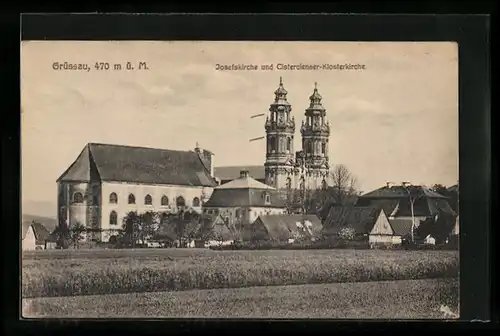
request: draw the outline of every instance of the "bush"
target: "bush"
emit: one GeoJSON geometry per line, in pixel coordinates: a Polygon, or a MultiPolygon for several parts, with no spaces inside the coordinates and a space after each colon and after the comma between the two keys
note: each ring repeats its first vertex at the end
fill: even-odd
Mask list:
{"type": "MultiPolygon", "coordinates": [[[[287,251],[283,250],[269,251],[236,251],[214,252],[203,249],[193,249],[194,252],[163,249],[139,249],[131,251],[136,255],[132,257],[118,256],[129,252],[112,250],[96,253],[97,257],[92,257],[92,253],[75,251],[73,256],[59,259],[47,258],[35,253],[32,260],[23,260],[22,281],[22,297],[90,295],[136,292],[190,290],[188,289],[233,288],[255,286],[288,285],[366,281],[396,280],[430,278],[457,277],[459,266],[457,253],[453,251],[381,251],[371,250],[359,251],[347,250],[287,251]],[[191,256],[176,257],[175,253],[195,253],[191,256]],[[104,252],[116,256],[105,259],[104,252]]],[[[60,251],[55,251],[46,254],[55,255],[60,251]]]]}

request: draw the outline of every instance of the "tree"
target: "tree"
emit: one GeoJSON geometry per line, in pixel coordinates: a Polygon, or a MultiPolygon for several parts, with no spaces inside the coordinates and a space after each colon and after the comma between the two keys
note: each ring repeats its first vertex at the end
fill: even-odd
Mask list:
{"type": "Polygon", "coordinates": [[[330,174],[332,185],[330,194],[334,202],[341,205],[345,205],[351,199],[358,194],[357,191],[357,179],[349,170],[345,165],[339,164],[334,167],[330,174]]]}
{"type": "Polygon", "coordinates": [[[448,194],[448,190],[444,185],[440,184],[434,184],[431,189],[433,191],[443,196],[447,197],[448,194]]]}
{"type": "Polygon", "coordinates": [[[143,244],[157,233],[159,229],[161,216],[159,212],[150,211],[143,213],[139,214],[135,211],[130,211],[124,218],[122,227],[125,240],[132,243],[133,247],[138,240],[141,244],[143,244]]]}
{"type": "Polygon", "coordinates": [[[139,215],[139,219],[140,225],[139,230],[140,230],[139,234],[139,238],[144,245],[145,239],[149,239],[152,237],[158,232],[160,223],[161,216],[159,212],[149,211],[139,215]]]}
{"type": "Polygon", "coordinates": [[[132,244],[133,247],[135,247],[135,243],[140,239],[141,224],[141,220],[139,216],[136,211],[130,211],[123,219],[123,223],[122,228],[124,237],[127,242],[132,244]]]}
{"type": "Polygon", "coordinates": [[[340,238],[345,241],[350,241],[354,240],[356,232],[353,228],[349,227],[345,227],[340,230],[339,235],[340,238]]]}
{"type": "Polygon", "coordinates": [[[70,241],[70,231],[67,224],[66,220],[62,219],[61,219],[58,226],[55,231],[56,239],[56,245],[58,248],[67,249],[69,245],[70,241]]]}
{"type": "Polygon", "coordinates": [[[415,240],[415,225],[414,206],[415,202],[420,199],[424,196],[423,191],[421,187],[412,185],[408,182],[403,182],[402,185],[408,194],[411,212],[412,221],[411,232],[411,239],[414,244],[415,240]]]}
{"type": "Polygon", "coordinates": [[[74,248],[79,248],[79,244],[82,239],[83,241],[83,233],[87,232],[86,231],[86,228],[79,222],[78,222],[71,228],[70,233],[70,239],[73,244],[74,248]]]}

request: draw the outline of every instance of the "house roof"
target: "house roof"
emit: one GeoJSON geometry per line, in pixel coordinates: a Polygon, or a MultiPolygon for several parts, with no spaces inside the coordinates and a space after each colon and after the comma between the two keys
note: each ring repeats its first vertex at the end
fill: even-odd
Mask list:
{"type": "Polygon", "coordinates": [[[275,188],[261,182],[260,182],[249,176],[240,177],[221,185],[216,187],[215,190],[232,189],[246,189],[267,190],[275,190],[275,188]]]}
{"type": "Polygon", "coordinates": [[[410,219],[412,218],[408,219],[404,218],[406,219],[390,219],[389,221],[392,228],[394,232],[394,235],[403,236],[411,235],[412,220],[410,219]]]}
{"type": "Polygon", "coordinates": [[[304,216],[291,214],[293,215],[262,215],[256,220],[263,224],[270,238],[281,240],[287,240],[298,236],[301,237],[312,237],[320,233],[322,228],[321,220],[315,215],[306,215],[304,216]],[[304,220],[305,225],[301,224],[304,220]]]}
{"type": "MultiPolygon", "coordinates": [[[[404,190],[401,190],[395,187],[387,188],[383,187],[386,189],[396,188],[393,191],[389,190],[381,191],[382,188],[375,191],[359,197],[355,206],[368,206],[383,209],[385,213],[388,217],[395,216],[411,216],[412,214],[409,197],[404,190]]],[[[414,216],[433,216],[441,212],[447,214],[454,215],[455,213],[449,204],[446,198],[438,194],[431,191],[423,191],[423,197],[415,201],[413,208],[413,212],[414,216]]]]}
{"type": "Polygon", "coordinates": [[[155,184],[165,184],[213,187],[217,184],[197,153],[193,151],[170,150],[107,144],[88,143],[78,157],[60,177],[57,181],[80,181],[84,182],[93,181],[110,181],[155,184]]]}
{"type": "Polygon", "coordinates": [[[22,239],[25,239],[27,233],[30,227],[32,227],[35,237],[36,243],[38,244],[42,244],[49,238],[50,234],[50,232],[40,223],[34,222],[28,223],[24,222],[26,223],[22,223],[22,230],[21,235],[22,239]]]}
{"type": "Polygon", "coordinates": [[[343,228],[352,228],[359,234],[367,234],[372,230],[378,217],[383,210],[375,207],[367,207],[340,206],[336,207],[332,207],[323,225],[325,234],[339,234],[343,228]]]}
{"type": "MultiPolygon", "coordinates": [[[[386,199],[395,198],[408,198],[408,192],[404,187],[400,186],[391,186],[389,187],[385,186],[375,190],[359,196],[361,198],[382,198],[386,199]]],[[[422,193],[424,197],[429,198],[445,198],[445,197],[433,191],[426,187],[422,186],[414,186],[422,193]]]]}
{"type": "Polygon", "coordinates": [[[215,188],[209,200],[203,205],[206,207],[262,207],[285,208],[285,203],[278,191],[267,185],[257,181],[250,176],[242,174],[240,177],[225,184],[215,188]],[[266,202],[266,195],[269,195],[269,202],[266,202]]]}
{"type": "Polygon", "coordinates": [[[452,186],[450,186],[447,190],[450,192],[457,192],[458,194],[459,190],[459,186],[460,185],[456,184],[452,186]]]}
{"type": "Polygon", "coordinates": [[[241,171],[245,170],[248,171],[250,176],[257,180],[265,180],[265,167],[262,165],[251,165],[249,166],[228,166],[214,167],[214,174],[218,179],[223,180],[233,180],[239,177],[241,171]]]}

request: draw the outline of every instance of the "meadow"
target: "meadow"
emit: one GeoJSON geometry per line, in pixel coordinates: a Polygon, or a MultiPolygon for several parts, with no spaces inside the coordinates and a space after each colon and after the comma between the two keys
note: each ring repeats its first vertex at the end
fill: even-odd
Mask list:
{"type": "Polygon", "coordinates": [[[458,279],[422,279],[414,280],[388,281],[264,287],[235,288],[208,290],[195,290],[172,292],[113,294],[86,296],[25,299],[23,303],[25,317],[84,318],[123,318],[127,317],[180,318],[324,318],[376,319],[440,319],[444,317],[439,308],[444,305],[458,312],[458,279]]]}
{"type": "Polygon", "coordinates": [[[327,250],[216,251],[205,249],[137,249],[135,250],[55,250],[28,252],[23,253],[21,290],[23,298],[113,294],[176,291],[203,289],[239,288],[261,286],[281,286],[365,282],[393,280],[404,280],[450,278],[458,278],[459,268],[458,251],[453,251],[327,250]]]}

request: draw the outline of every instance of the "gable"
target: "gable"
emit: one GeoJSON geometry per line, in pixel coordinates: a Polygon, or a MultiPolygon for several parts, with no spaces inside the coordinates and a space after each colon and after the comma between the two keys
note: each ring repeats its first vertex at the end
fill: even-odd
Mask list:
{"type": "Polygon", "coordinates": [[[370,233],[370,234],[375,235],[393,235],[393,231],[388,219],[382,209],[379,214],[374,226],[370,233]]]}

